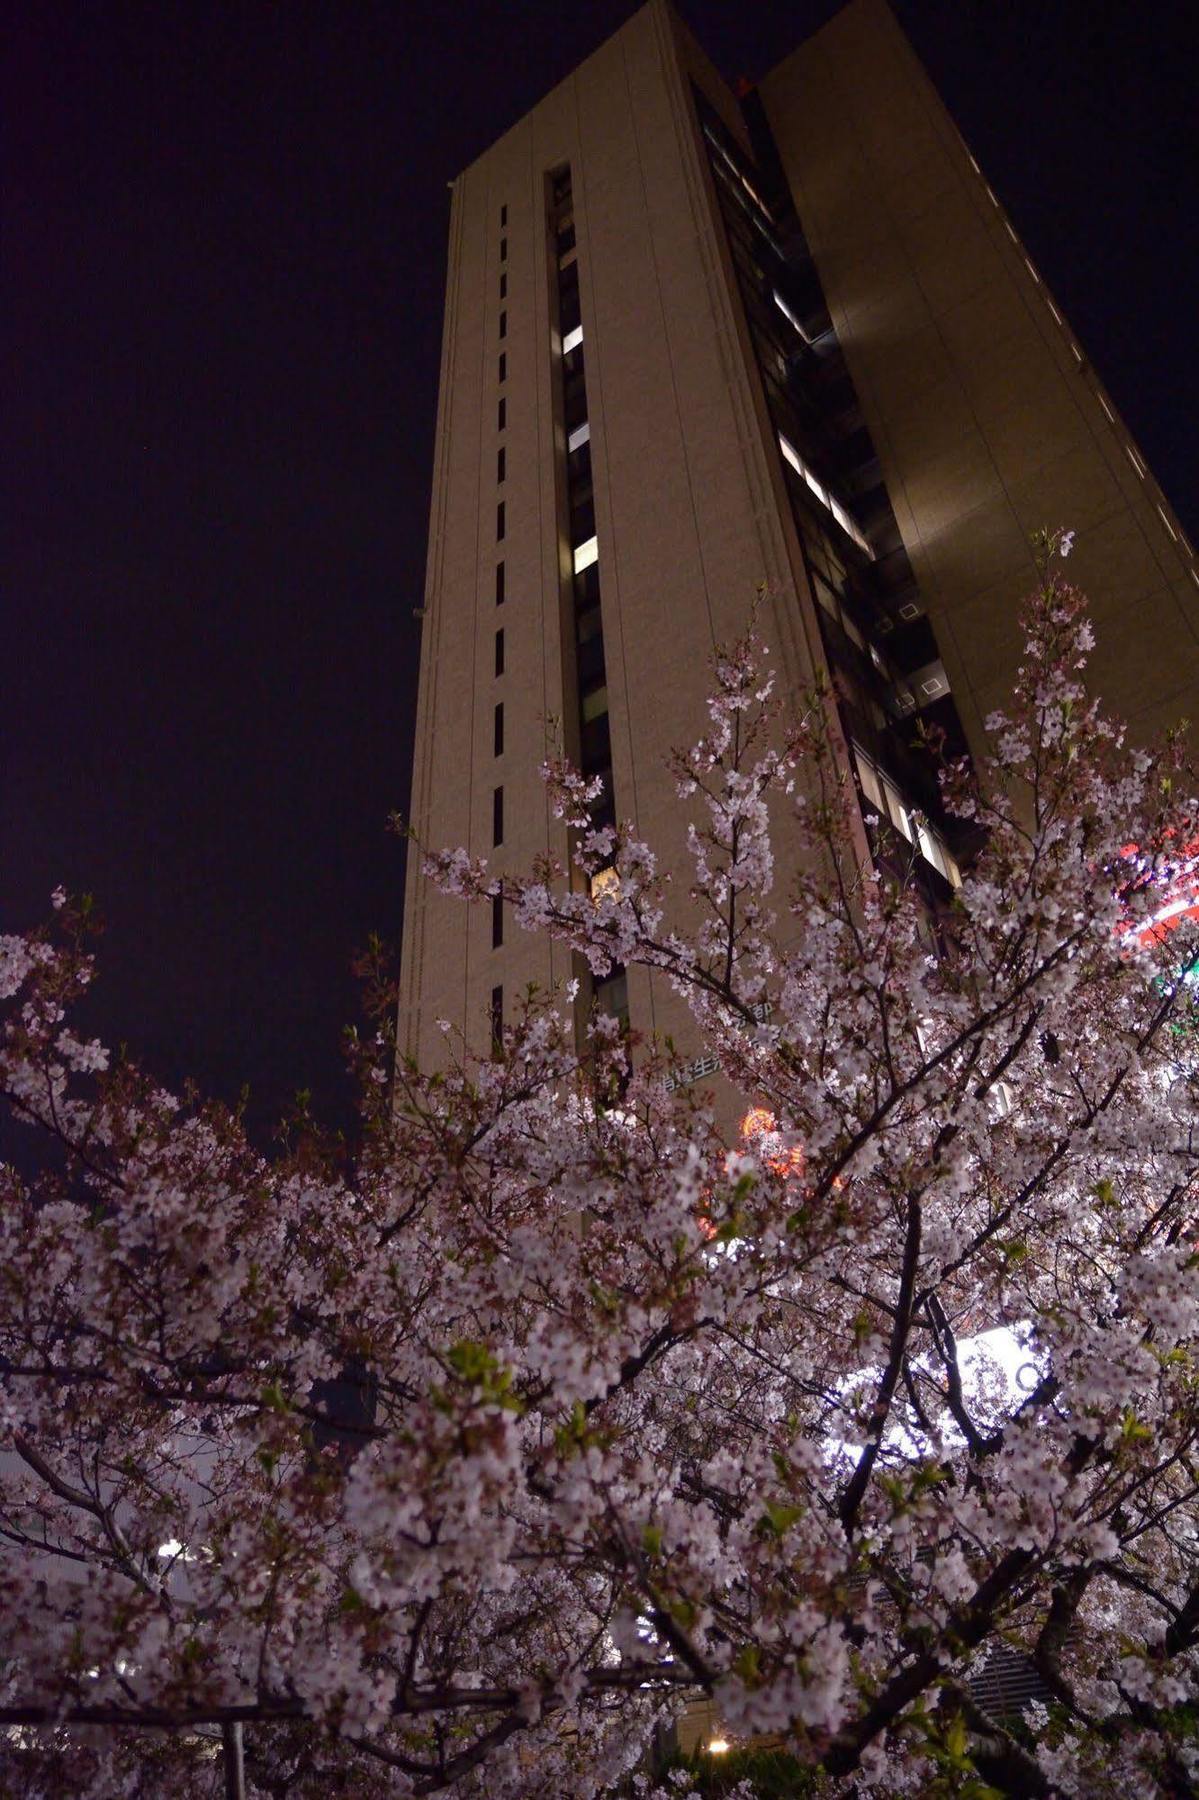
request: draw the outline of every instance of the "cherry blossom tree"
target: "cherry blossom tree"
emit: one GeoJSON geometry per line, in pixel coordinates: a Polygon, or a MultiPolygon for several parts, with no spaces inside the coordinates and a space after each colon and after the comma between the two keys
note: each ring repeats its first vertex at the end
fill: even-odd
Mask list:
{"type": "Polygon", "coordinates": [[[431,1076],[394,1057],[386,982],[371,980],[372,1029],[353,1045],[362,1076],[362,1149],[351,1164],[309,1132],[268,1162],[221,1108],[174,1097],[70,1025],[93,968],[83,907],[59,894],[50,928],[0,940],[1,1082],[11,1114],[45,1134],[45,1174],[3,1173],[0,1260],[0,1585],[9,1626],[0,1669],[1,1785],[13,1795],[466,1795],[506,1800],[649,1793],[653,1732],[697,1694],[711,1698],[728,1738],[780,1743],[821,1795],[1179,1796],[1199,1785],[1199,1224],[1191,868],[1199,822],[1182,740],[1134,750],[1082,685],[1091,632],[1054,533],[1026,617],[1025,665],[986,769],[945,768],[945,797],[981,845],[961,887],[934,920],[913,886],[863,864],[856,792],[833,744],[821,695],[800,716],[779,704],[755,638],[718,659],[707,734],[674,768],[694,821],[693,935],[682,936],[668,878],[632,828],[592,830],[589,784],[562,764],[546,773],[584,875],[615,868],[599,897],[548,864],[515,882],[456,852],[429,858],[434,877],[469,900],[501,893],[524,926],[575,947],[597,972],[640,965],[682,994],[727,1086],[753,1107],[751,1135],[728,1143],[708,1093],[678,1082],[673,1053],[593,1016],[579,1056],[569,993],[534,994],[485,1061],[447,1034],[446,1067],[431,1076]],[[1024,1656],[1041,1696],[1018,1715],[987,1704],[980,1672],[997,1651],[1024,1656]],[[806,873],[777,895],[770,833],[781,823],[806,873]]]}

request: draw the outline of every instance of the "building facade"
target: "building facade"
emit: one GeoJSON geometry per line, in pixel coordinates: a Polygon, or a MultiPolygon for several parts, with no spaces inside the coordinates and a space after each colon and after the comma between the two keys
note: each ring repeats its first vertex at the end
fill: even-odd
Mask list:
{"type": "MultiPolygon", "coordinates": [[[[882,0],[855,0],[747,96],[735,97],[665,0],[653,0],[455,181],[453,195],[411,823],[420,844],[464,847],[503,874],[568,848],[547,807],[537,767],[559,742],[604,788],[596,818],[629,817],[686,889],[686,821],[664,763],[671,748],[699,735],[713,649],[743,632],[755,598],[784,693],[797,704],[822,672],[833,682],[841,756],[862,797],[861,855],[901,853],[934,908],[951,894],[965,846],[939,810],[935,780],[914,746],[917,714],[962,748],[982,748],[982,720],[1010,685],[1019,653],[1014,608],[1033,576],[1029,534],[1045,523],[1079,530],[1079,577],[1098,603],[1100,692],[1142,732],[1185,714],[1199,683],[1199,578],[1181,529],[882,0]],[[867,838],[866,814],[889,819],[892,850],[867,838]],[[1172,644],[1169,682],[1161,680],[1163,632],[1172,644]]],[[[438,894],[410,856],[402,952],[400,1046],[426,1064],[443,1055],[442,1019],[481,1050],[522,991],[577,974],[563,950],[519,933],[499,905],[487,913],[438,894]]],[[[599,1005],[695,1050],[690,1070],[707,1072],[678,998],[640,972],[616,972],[578,1006],[599,1005]]]]}

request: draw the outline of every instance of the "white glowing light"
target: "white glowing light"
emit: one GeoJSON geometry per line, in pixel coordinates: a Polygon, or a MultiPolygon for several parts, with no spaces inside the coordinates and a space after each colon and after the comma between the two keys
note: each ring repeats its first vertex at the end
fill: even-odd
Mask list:
{"type": "Polygon", "coordinates": [[[573,553],[573,569],[576,574],[581,572],[596,562],[598,557],[597,537],[593,536],[576,547],[573,553]]]}
{"type": "Polygon", "coordinates": [[[799,319],[787,303],[777,288],[773,288],[773,301],[805,343],[811,344],[812,339],[801,323],[799,319]]]}
{"type": "Polygon", "coordinates": [[[581,324],[569,332],[563,340],[563,355],[568,354],[581,344],[583,340],[583,333],[581,324]]]}

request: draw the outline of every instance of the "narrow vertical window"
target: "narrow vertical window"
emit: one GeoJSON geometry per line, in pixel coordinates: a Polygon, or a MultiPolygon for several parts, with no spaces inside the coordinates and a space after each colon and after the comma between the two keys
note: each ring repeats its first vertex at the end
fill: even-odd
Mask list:
{"type": "Polygon", "coordinates": [[[499,299],[504,300],[507,296],[507,273],[506,270],[500,274],[499,289],[499,299]]]}
{"type": "Polygon", "coordinates": [[[496,531],[497,541],[502,541],[505,536],[505,504],[501,501],[497,507],[497,518],[496,531]]]}
{"type": "Polygon", "coordinates": [[[504,826],[503,789],[501,785],[493,790],[493,846],[500,846],[503,842],[504,826]]]}
{"type": "Polygon", "coordinates": [[[504,632],[502,628],[495,632],[495,676],[500,678],[504,673],[505,648],[504,639],[504,632]]]}
{"type": "Polygon", "coordinates": [[[506,261],[507,257],[507,238],[505,237],[500,239],[500,262],[506,261]]]}
{"type": "Polygon", "coordinates": [[[492,897],[491,939],[493,949],[501,947],[503,942],[503,909],[501,896],[497,894],[492,897]]]}
{"type": "Polygon", "coordinates": [[[504,706],[502,701],[495,705],[494,712],[494,754],[498,757],[504,753],[504,706]]]}
{"type": "Polygon", "coordinates": [[[498,361],[498,379],[501,384],[506,380],[506,353],[501,351],[498,361]]]}
{"type": "Polygon", "coordinates": [[[503,1014],[503,987],[498,985],[491,990],[490,1017],[492,1048],[493,1055],[498,1053],[502,1046],[503,1014]]]}
{"type": "Polygon", "coordinates": [[[507,326],[507,314],[506,310],[501,310],[499,317],[499,336],[501,340],[506,338],[507,326]]]}
{"type": "Polygon", "coordinates": [[[506,427],[506,397],[501,397],[498,402],[497,417],[497,429],[502,432],[506,427]]]}
{"type": "Polygon", "coordinates": [[[497,458],[497,483],[504,483],[506,476],[506,455],[505,448],[501,446],[498,451],[497,458]]]}
{"type": "Polygon", "coordinates": [[[501,204],[500,215],[500,224],[502,229],[507,225],[508,215],[508,208],[507,203],[501,204]]]}
{"type": "MultiPolygon", "coordinates": [[[[503,605],[505,598],[505,563],[501,561],[496,564],[495,599],[497,605],[503,605]]],[[[501,504],[500,510],[502,514],[503,509],[501,504]]]]}

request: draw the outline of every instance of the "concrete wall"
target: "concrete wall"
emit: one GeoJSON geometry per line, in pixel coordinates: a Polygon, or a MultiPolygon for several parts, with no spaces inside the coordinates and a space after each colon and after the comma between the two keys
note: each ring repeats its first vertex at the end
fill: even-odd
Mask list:
{"type": "MultiPolygon", "coordinates": [[[[772,590],[764,625],[789,692],[798,694],[819,658],[818,634],[774,448],[686,85],[698,79],[738,133],[745,135],[729,95],[662,0],[654,0],[460,177],[454,187],[412,818],[424,843],[460,845],[490,857],[492,787],[505,784],[505,842],[493,866],[525,870],[546,847],[564,848],[547,815],[536,771],[544,747],[546,715],[563,713],[561,632],[569,573],[551,297],[554,274],[546,233],[546,174],[566,160],[572,167],[617,807],[679,872],[677,912],[685,912],[686,820],[663,764],[671,747],[701,735],[712,648],[743,630],[759,582],[772,590]],[[506,393],[506,540],[495,545],[497,399],[506,393]],[[498,340],[500,236],[508,238],[507,338],[498,340]],[[505,700],[505,754],[492,756],[492,707],[505,700]],[[495,627],[504,626],[506,676],[492,677],[495,627]],[[493,602],[496,553],[506,558],[506,603],[493,602]],[[495,370],[501,348],[508,354],[504,390],[495,370]]],[[[491,950],[490,918],[432,894],[411,859],[403,938],[402,1042],[427,1061],[443,1053],[435,1019],[446,1016],[481,1046],[490,991],[502,982],[508,1003],[524,982],[566,978],[567,958],[508,929],[504,948],[491,950]]],[[[676,998],[634,976],[632,1018],[638,1028],[675,1031],[692,1054],[701,1049],[676,998]]]]}
{"type": "Polygon", "coordinates": [[[1079,537],[1070,573],[1092,600],[1099,642],[1092,666],[1093,687],[1143,737],[1195,713],[1199,687],[1199,577],[1178,523],[1106,394],[883,0],[855,0],[765,79],[761,91],[802,221],[969,737],[980,748],[983,718],[1008,692],[1020,652],[1017,605],[1034,580],[1028,536],[1042,525],[1074,527],[1079,537]]]}

